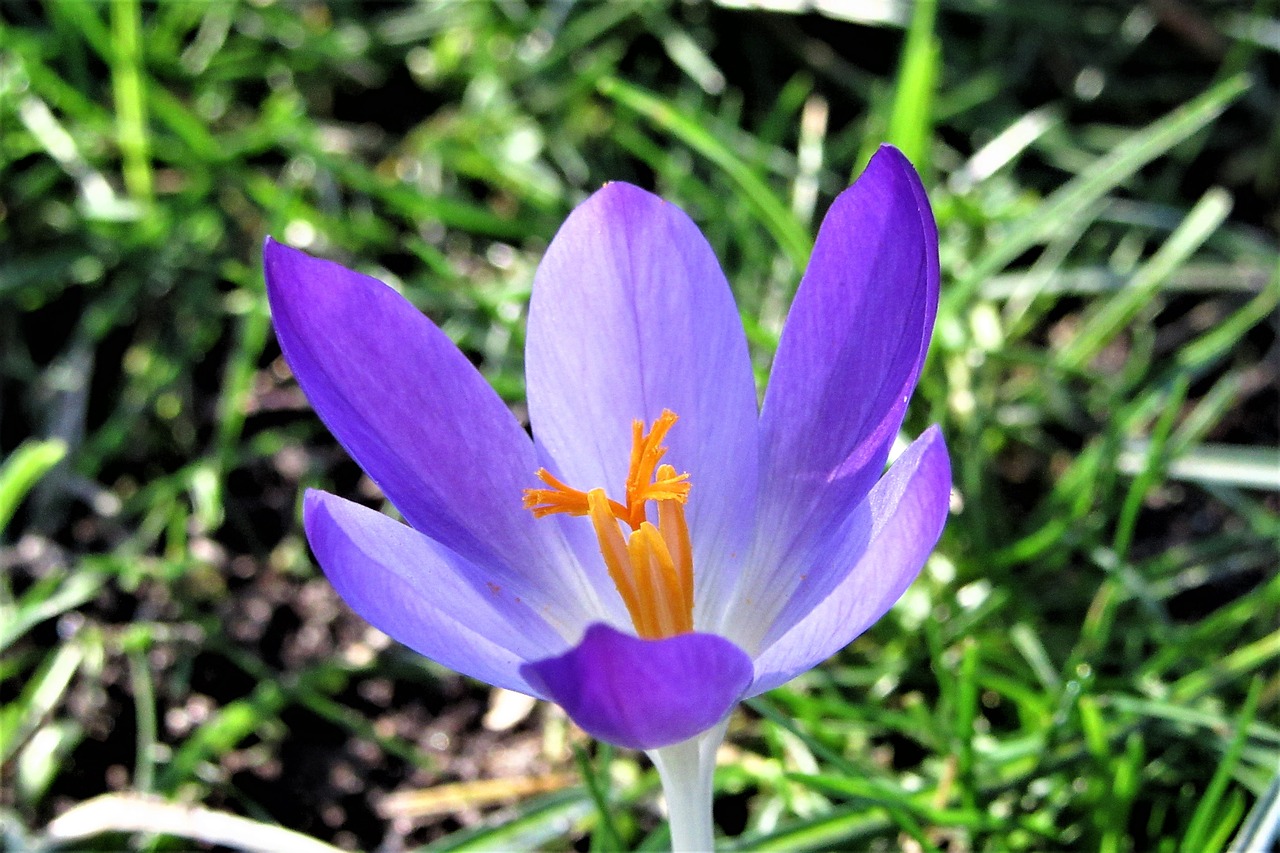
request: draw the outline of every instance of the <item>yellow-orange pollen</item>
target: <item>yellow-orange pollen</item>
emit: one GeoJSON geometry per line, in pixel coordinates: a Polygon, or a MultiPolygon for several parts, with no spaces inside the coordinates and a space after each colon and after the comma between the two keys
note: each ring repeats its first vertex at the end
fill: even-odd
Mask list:
{"type": "Polygon", "coordinates": [[[525,489],[523,505],[539,518],[558,513],[590,517],[610,576],[629,611],[638,635],[645,638],[666,637],[693,631],[693,565],[685,508],[691,486],[688,473],[678,474],[670,464],[659,464],[667,449],[662,442],[678,416],[665,409],[647,433],[641,420],[633,421],[631,454],[623,502],[609,499],[602,487],[583,492],[567,485],[543,468],[536,475],[548,487],[525,489]],[[651,501],[656,504],[657,524],[647,520],[646,504],[651,501]],[[630,530],[625,536],[618,522],[626,523],[630,530]]]}

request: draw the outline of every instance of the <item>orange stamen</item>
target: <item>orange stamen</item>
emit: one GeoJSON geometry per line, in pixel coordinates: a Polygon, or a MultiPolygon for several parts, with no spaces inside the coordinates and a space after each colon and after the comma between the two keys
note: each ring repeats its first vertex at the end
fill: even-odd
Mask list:
{"type": "MultiPolygon", "coordinates": [[[[564,513],[575,516],[587,515],[589,510],[587,493],[569,487],[544,468],[540,468],[535,475],[552,488],[546,489],[525,489],[522,502],[525,509],[529,509],[536,518],[542,518],[551,514],[564,513]]],[[[627,509],[615,501],[608,501],[613,513],[625,513],[627,509]]]]}
{"type": "MultiPolygon", "coordinates": [[[[679,573],[679,583],[682,593],[684,609],[691,614],[694,606],[693,559],[691,543],[683,505],[675,501],[663,501],[658,504],[658,528],[674,565],[679,573]]],[[[663,469],[675,470],[669,466],[661,466],[658,476],[662,476],[663,469]]]]}
{"type": "Polygon", "coordinates": [[[609,499],[602,487],[583,492],[567,485],[543,468],[535,474],[548,488],[525,489],[522,505],[539,519],[556,513],[590,517],[607,570],[626,607],[638,635],[647,638],[665,637],[692,631],[694,598],[692,552],[684,509],[691,487],[688,473],[678,474],[673,466],[660,463],[668,448],[661,443],[678,416],[665,409],[646,434],[642,420],[633,422],[632,445],[625,487],[625,503],[609,499]],[[657,504],[657,524],[647,521],[646,504],[651,501],[657,504]],[[631,532],[625,536],[618,522],[626,523],[631,532]]]}

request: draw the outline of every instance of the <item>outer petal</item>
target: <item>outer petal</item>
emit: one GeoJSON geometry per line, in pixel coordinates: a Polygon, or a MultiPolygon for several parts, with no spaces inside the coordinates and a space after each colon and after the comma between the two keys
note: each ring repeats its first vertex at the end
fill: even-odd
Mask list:
{"type": "Polygon", "coordinates": [[[566,643],[524,600],[492,580],[494,575],[410,528],[377,512],[326,493],[312,490],[307,493],[304,508],[304,525],[315,556],[339,595],[363,618],[398,641],[446,666],[482,681],[541,697],[544,693],[529,684],[519,670],[522,664],[559,652],[566,643]]]}
{"type": "Polygon", "coordinates": [[[743,328],[726,281],[710,247],[692,221],[675,206],[632,185],[611,182],[572,212],[551,244],[537,272],[529,312],[526,362],[529,409],[535,437],[565,481],[578,488],[602,487],[618,498],[626,476],[633,418],[650,422],[667,408],[681,417],[669,435],[667,462],[690,474],[693,487],[687,509],[698,571],[698,601],[718,600],[719,567],[743,554],[756,491],[756,396],[743,328]]]}
{"type": "Polygon", "coordinates": [[[414,527],[471,562],[491,568],[497,582],[547,606],[568,626],[580,626],[601,613],[577,571],[554,525],[541,525],[521,506],[522,488],[535,484],[536,459],[531,441],[508,409],[449,338],[410,303],[381,282],[268,240],[263,252],[274,326],[285,356],[312,405],[335,436],[414,527]]]}
{"type": "Polygon", "coordinates": [[[752,681],[751,661],[741,649],[718,635],[694,633],[658,640],[643,640],[599,623],[589,628],[581,644],[561,656],[528,664],[520,670],[532,685],[561,706],[580,727],[597,738],[632,749],[652,749],[683,741],[719,723],[729,712],[752,681]]]}
{"type": "Polygon", "coordinates": [[[949,460],[941,434],[936,425],[921,435],[870,492],[862,510],[841,530],[845,538],[828,551],[827,559],[836,566],[851,566],[836,586],[828,592],[802,586],[784,608],[755,663],[756,678],[749,695],[756,695],[786,682],[844,647],[881,617],[894,604],[918,574],[941,533],[947,515],[951,481],[949,460]]]}
{"type": "Polygon", "coordinates": [[[835,200],[821,227],[810,262],[784,327],[761,415],[762,481],[769,487],[761,496],[761,516],[772,538],[781,530],[820,535],[824,527],[839,521],[879,477],[925,358],[935,317],[938,294],[937,232],[922,186],[910,163],[896,148],[881,147],[857,182],[835,200]]]}

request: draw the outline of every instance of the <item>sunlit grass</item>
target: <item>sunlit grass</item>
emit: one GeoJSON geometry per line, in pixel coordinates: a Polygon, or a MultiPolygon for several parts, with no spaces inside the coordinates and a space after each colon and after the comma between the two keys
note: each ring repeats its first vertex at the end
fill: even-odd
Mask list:
{"type": "Polygon", "coordinates": [[[661,849],[656,774],[638,755],[582,743],[555,710],[516,711],[506,727],[494,722],[502,698],[388,644],[345,611],[312,566],[296,517],[301,489],[319,485],[374,504],[381,499],[325,433],[288,376],[271,335],[258,259],[264,234],[359,267],[399,287],[457,341],[520,414],[524,309],[537,260],[566,211],[607,179],[634,180],[680,203],[707,233],[737,292],[761,381],[823,209],[881,140],[897,142],[924,168],[940,227],[944,288],[936,336],[907,431],[941,422],[955,467],[954,512],[936,556],[891,615],[828,664],[736,713],[721,762],[718,818],[726,849],[1222,849],[1265,804],[1280,761],[1280,607],[1276,333],[1280,164],[1273,10],[1203,2],[1179,29],[1142,6],[1064,13],[1060,4],[918,4],[910,20],[865,22],[682,3],[365,5],[359,4],[53,2],[9,8],[0,30],[0,523],[4,528],[0,590],[0,817],[14,849],[46,840],[180,850],[184,841],[127,830],[181,831],[169,811],[121,806],[52,819],[102,793],[142,794],[246,817],[228,833],[280,825],[337,846],[371,848],[390,838],[435,849],[661,849]],[[383,794],[447,784],[463,805],[416,812],[383,794]]]}

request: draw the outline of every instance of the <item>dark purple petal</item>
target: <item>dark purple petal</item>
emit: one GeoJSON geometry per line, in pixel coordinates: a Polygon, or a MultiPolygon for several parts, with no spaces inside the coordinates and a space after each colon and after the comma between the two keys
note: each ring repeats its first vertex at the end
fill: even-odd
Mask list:
{"type": "Polygon", "coordinates": [[[539,524],[522,506],[522,489],[535,485],[536,456],[531,441],[503,402],[444,333],[395,291],[377,280],[268,240],[263,255],[274,326],[285,357],[312,405],[330,430],[414,527],[474,564],[490,567],[498,583],[563,616],[584,621],[602,614],[582,580],[556,525],[539,524]]]}
{"type": "Polygon", "coordinates": [[[643,640],[600,623],[589,627],[581,643],[562,656],[527,664],[521,671],[530,684],[561,706],[584,731],[599,739],[628,748],[651,749],[680,742],[714,726],[728,714],[752,680],[752,662],[741,649],[718,635],[693,633],[657,640],[643,640]]]}
{"type": "Polygon", "coordinates": [[[531,687],[519,670],[524,663],[559,652],[568,644],[528,603],[498,583],[495,576],[411,528],[374,511],[326,493],[312,490],[305,495],[304,523],[313,552],[338,594],[365,620],[403,644],[445,666],[488,683],[539,696],[540,689],[531,687]]]}
{"type": "Polygon", "coordinates": [[[887,146],[879,150],[857,182],[838,197],[823,221],[811,259],[784,326],[761,414],[761,517],[772,530],[819,537],[862,498],[879,476],[922,367],[932,331],[938,296],[937,229],[915,169],[899,151],[887,146]]]}
{"type": "Polygon", "coordinates": [[[573,211],[557,234],[538,269],[530,302],[527,347],[527,392],[534,434],[560,478],[579,489],[601,487],[620,499],[629,459],[633,419],[650,423],[666,408],[681,418],[669,434],[667,462],[691,474],[692,490],[687,509],[695,552],[699,603],[722,598],[714,589],[719,567],[744,553],[756,490],[756,396],[744,333],[729,287],[711,248],[691,220],[674,205],[626,183],[610,183],[573,211]]]}
{"type": "Polygon", "coordinates": [[[815,566],[812,584],[801,584],[786,604],[763,643],[765,649],[757,657],[751,695],[756,695],[786,682],[843,648],[888,611],[919,573],[939,537],[947,517],[951,481],[949,459],[941,433],[936,426],[924,431],[873,489],[855,517],[849,520],[822,559],[830,564],[825,571],[815,566]],[[831,589],[832,570],[845,573],[831,589]]]}

